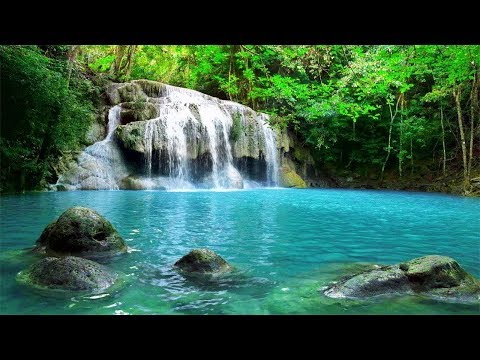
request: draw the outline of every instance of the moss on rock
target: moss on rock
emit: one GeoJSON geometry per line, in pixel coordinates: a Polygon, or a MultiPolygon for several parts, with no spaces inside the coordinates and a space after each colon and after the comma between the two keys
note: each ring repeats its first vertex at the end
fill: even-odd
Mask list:
{"type": "Polygon", "coordinates": [[[157,97],[161,96],[161,93],[164,88],[164,84],[156,81],[148,80],[144,79],[140,79],[138,80],[134,80],[130,83],[132,83],[139,86],[145,94],[149,97],[157,97]]]}
{"type": "Polygon", "coordinates": [[[222,273],[227,272],[232,270],[232,267],[224,259],[214,252],[208,249],[194,249],[175,263],[173,266],[185,272],[190,273],[210,274],[215,273],[222,273]]]}
{"type": "Polygon", "coordinates": [[[74,255],[82,257],[96,257],[116,254],[127,250],[126,244],[112,224],[97,212],[91,209],[80,207],[74,207],[65,211],[57,220],[46,227],[37,241],[37,247],[44,248],[47,254],[57,256],[74,255]]]}
{"type": "Polygon", "coordinates": [[[281,170],[280,171],[280,185],[284,187],[295,188],[307,188],[307,186],[304,180],[293,170],[290,167],[286,166],[282,166],[281,170]]]}
{"type": "Polygon", "coordinates": [[[18,281],[27,285],[52,289],[56,289],[76,291],[82,291],[103,290],[113,285],[118,277],[116,273],[110,271],[105,267],[97,263],[90,260],[71,256],[61,258],[47,257],[34,264],[28,269],[19,273],[17,277],[18,281]]]}
{"type": "Polygon", "coordinates": [[[144,138],[145,126],[145,122],[135,122],[124,125],[120,125],[116,127],[115,134],[117,138],[125,149],[131,150],[140,153],[145,153],[144,138]]]}
{"type": "Polygon", "coordinates": [[[125,83],[117,89],[119,95],[122,103],[127,102],[133,102],[142,100],[146,101],[147,97],[143,92],[140,86],[136,84],[130,83],[125,83]]]}
{"type": "Polygon", "coordinates": [[[430,255],[411,260],[401,264],[404,269],[405,273],[413,287],[417,291],[426,291],[435,290],[443,288],[449,288],[462,286],[474,289],[476,288],[480,290],[479,283],[469,274],[452,258],[446,256],[434,255],[430,255]]]}
{"type": "Polygon", "coordinates": [[[158,112],[156,106],[150,102],[144,101],[139,101],[135,102],[127,102],[122,104],[122,109],[120,113],[120,118],[121,124],[127,124],[131,122],[142,121],[152,119],[158,116],[158,112]]]}
{"type": "Polygon", "coordinates": [[[430,255],[411,260],[397,265],[388,266],[352,275],[331,286],[325,291],[325,295],[338,298],[367,298],[380,295],[405,294],[419,293],[436,298],[464,302],[478,301],[480,294],[480,282],[467,272],[451,257],[437,255],[430,255]]]}

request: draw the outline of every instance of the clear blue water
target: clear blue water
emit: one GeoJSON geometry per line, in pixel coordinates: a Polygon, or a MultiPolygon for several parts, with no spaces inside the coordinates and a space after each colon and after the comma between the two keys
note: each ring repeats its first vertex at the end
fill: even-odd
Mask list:
{"type": "Polygon", "coordinates": [[[360,263],[391,264],[429,254],[447,255],[456,259],[462,267],[478,278],[480,274],[480,200],[446,195],[387,191],[314,189],[301,190],[285,189],[260,189],[254,190],[221,192],[105,191],[34,193],[1,197],[0,313],[5,314],[458,314],[480,313],[478,305],[444,303],[417,296],[378,299],[371,301],[357,301],[326,298],[319,289],[360,263]],[[127,281],[122,287],[107,291],[100,296],[90,296],[67,293],[61,296],[38,293],[17,283],[15,275],[38,258],[22,249],[32,246],[46,225],[68,208],[75,205],[93,208],[108,218],[135,251],[110,260],[106,265],[124,274],[127,281]],[[207,247],[217,252],[238,269],[236,274],[216,281],[199,283],[185,278],[171,269],[172,264],[192,248],[207,247]]]}

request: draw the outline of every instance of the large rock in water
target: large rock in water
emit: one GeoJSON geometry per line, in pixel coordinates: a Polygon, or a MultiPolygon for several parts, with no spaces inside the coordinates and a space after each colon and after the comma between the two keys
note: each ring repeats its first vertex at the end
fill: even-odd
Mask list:
{"type": "Polygon", "coordinates": [[[191,251],[191,252],[184,256],[174,264],[174,268],[175,267],[187,273],[208,274],[224,273],[232,270],[232,267],[221,257],[214,252],[208,249],[195,249],[191,251]]]}
{"type": "Polygon", "coordinates": [[[330,297],[339,298],[360,298],[388,294],[392,294],[401,292],[408,293],[410,290],[408,279],[398,266],[389,266],[359,274],[349,278],[328,290],[324,293],[330,297]]]}
{"type": "Polygon", "coordinates": [[[34,264],[27,270],[19,273],[18,280],[24,284],[54,289],[70,290],[75,291],[101,291],[113,285],[117,278],[117,274],[111,272],[103,266],[90,260],[71,256],[61,258],[47,257],[34,264]]]}
{"type": "Polygon", "coordinates": [[[348,277],[331,286],[325,291],[325,295],[336,298],[367,298],[380,295],[407,294],[420,293],[437,298],[464,301],[478,301],[480,294],[480,282],[466,272],[453,258],[437,255],[430,255],[411,260],[407,262],[368,271],[348,277]]]}
{"type": "Polygon", "coordinates": [[[109,255],[113,255],[127,250],[126,244],[112,224],[97,212],[91,209],[80,207],[74,207],[65,211],[58,219],[47,226],[37,241],[37,251],[44,248],[47,254],[57,256],[68,255],[72,255],[89,258],[94,258],[109,255]]]}

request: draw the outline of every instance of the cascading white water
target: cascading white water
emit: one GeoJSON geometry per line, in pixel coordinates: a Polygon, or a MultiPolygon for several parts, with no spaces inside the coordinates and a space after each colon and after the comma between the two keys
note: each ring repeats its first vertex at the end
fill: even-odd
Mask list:
{"type": "MultiPolygon", "coordinates": [[[[234,103],[220,100],[192,90],[165,85],[159,96],[164,101],[158,102],[158,116],[146,122],[144,129],[144,141],[146,173],[149,177],[153,176],[152,172],[155,167],[154,160],[154,152],[160,153],[165,151],[168,155],[168,176],[171,182],[168,188],[181,188],[185,186],[189,187],[192,180],[189,160],[195,160],[198,152],[208,152],[211,163],[211,172],[203,178],[202,182],[213,188],[243,187],[241,176],[233,164],[234,159],[230,142],[230,133],[233,122],[232,115],[227,108],[232,106],[239,111],[243,111],[244,106],[234,103]]],[[[276,155],[274,133],[266,122],[268,118],[263,114],[261,128],[258,136],[262,136],[267,148],[265,159],[268,165],[268,186],[277,185],[273,172],[278,171],[278,160],[276,155]]],[[[167,158],[157,155],[160,161],[166,161],[167,158]]],[[[162,169],[162,163],[157,168],[162,169]]]]}
{"type": "Polygon", "coordinates": [[[225,176],[225,171],[233,166],[232,162],[233,158],[229,141],[229,132],[232,125],[232,119],[215,104],[203,102],[205,103],[199,103],[198,110],[201,121],[207,132],[209,141],[209,148],[212,159],[212,181],[215,188],[221,188],[225,187],[221,178],[225,176]]]}
{"type": "Polygon", "coordinates": [[[267,166],[267,182],[268,186],[278,186],[279,163],[278,158],[279,158],[274,133],[267,123],[268,117],[267,119],[265,114],[261,114],[263,120],[262,126],[265,144],[266,154],[265,154],[267,166]]]}
{"type": "Polygon", "coordinates": [[[115,130],[120,123],[120,117],[121,107],[117,105],[113,107],[109,110],[108,117],[107,135],[103,141],[101,142],[106,142],[111,141],[115,130]]]}
{"type": "Polygon", "coordinates": [[[116,128],[120,122],[120,115],[121,107],[117,105],[109,109],[108,118],[107,134],[104,140],[95,143],[85,149],[78,158],[76,166],[60,176],[56,185],[62,185],[68,189],[94,189],[115,190],[119,189],[118,181],[126,172],[121,152],[112,137],[116,128]]]}
{"type": "Polygon", "coordinates": [[[116,84],[112,89],[117,92],[109,99],[116,104],[109,110],[107,134],[104,139],[86,148],[79,157],[76,165],[60,176],[57,184],[69,189],[177,189],[208,188],[223,189],[278,185],[279,155],[276,145],[275,134],[268,124],[268,115],[258,113],[247,107],[231,101],[222,100],[193,90],[152,82],[133,82],[125,84],[116,84]],[[139,163],[143,158],[144,164],[139,163]]]}
{"type": "Polygon", "coordinates": [[[157,131],[156,121],[152,120],[148,120],[145,126],[144,138],[145,154],[145,163],[147,170],[147,174],[150,178],[152,174],[152,162],[153,144],[157,131]]]}
{"type": "MultiPolygon", "coordinates": [[[[168,160],[169,176],[171,180],[171,187],[176,188],[184,186],[188,180],[189,176],[187,146],[187,138],[184,130],[188,122],[193,120],[190,115],[188,109],[178,107],[176,103],[171,105],[160,105],[158,110],[160,115],[157,118],[146,121],[144,136],[145,152],[145,163],[148,177],[152,177],[153,159],[153,153],[155,149],[155,144],[160,142],[165,144],[165,149],[168,155],[168,160]]],[[[158,158],[160,162],[166,160],[161,157],[158,158]]],[[[160,169],[163,164],[159,164],[160,169]]]]}
{"type": "MultiPolygon", "coordinates": [[[[268,116],[264,114],[257,114],[244,106],[230,101],[225,101],[191,90],[168,85],[164,85],[159,95],[163,100],[158,102],[158,117],[147,122],[144,128],[145,158],[147,175],[151,178],[154,165],[154,151],[166,151],[168,155],[168,175],[171,183],[170,187],[181,187],[180,184],[189,184],[192,180],[189,159],[195,159],[198,151],[208,152],[211,160],[211,173],[202,181],[214,188],[237,187],[243,187],[240,173],[235,167],[230,135],[233,124],[233,116],[240,116],[242,125],[247,129],[253,128],[253,132],[246,141],[253,141],[255,148],[263,148],[263,155],[267,165],[266,174],[266,182],[268,186],[276,186],[278,182],[278,156],[275,141],[275,134],[268,124],[268,116]],[[255,114],[256,118],[249,118],[247,113],[255,114]]],[[[164,157],[158,156],[161,161],[166,161],[164,157]]],[[[253,144],[243,144],[247,147],[253,144]]]]}

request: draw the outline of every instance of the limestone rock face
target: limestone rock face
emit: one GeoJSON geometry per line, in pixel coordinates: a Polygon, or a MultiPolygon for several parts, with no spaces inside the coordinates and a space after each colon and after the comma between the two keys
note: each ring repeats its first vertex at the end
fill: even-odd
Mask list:
{"type": "Polygon", "coordinates": [[[287,166],[283,166],[280,170],[280,185],[285,187],[294,188],[306,188],[307,186],[305,182],[294,170],[287,166]]]}
{"type": "Polygon", "coordinates": [[[121,124],[126,124],[137,121],[143,121],[147,120],[152,119],[158,116],[158,111],[156,106],[150,102],[144,101],[139,101],[137,102],[126,102],[121,104],[120,120],[121,124]]]}
{"type": "Polygon", "coordinates": [[[141,178],[170,178],[167,189],[175,188],[182,184],[191,184],[200,188],[217,187],[244,188],[244,179],[249,186],[281,186],[301,188],[316,184],[313,158],[303,143],[291,131],[272,128],[269,123],[276,121],[266,114],[254,111],[250,107],[204,94],[197,91],[148,80],[136,80],[124,83],[110,83],[106,90],[110,108],[103,108],[100,122],[93,124],[88,134],[88,142],[97,141],[83,151],[73,164],[69,163],[68,170],[63,168],[53,189],[70,190],[117,189],[142,189],[155,187],[159,184],[144,184],[132,179],[141,178]],[[289,169],[279,170],[283,165],[289,169]]]}

